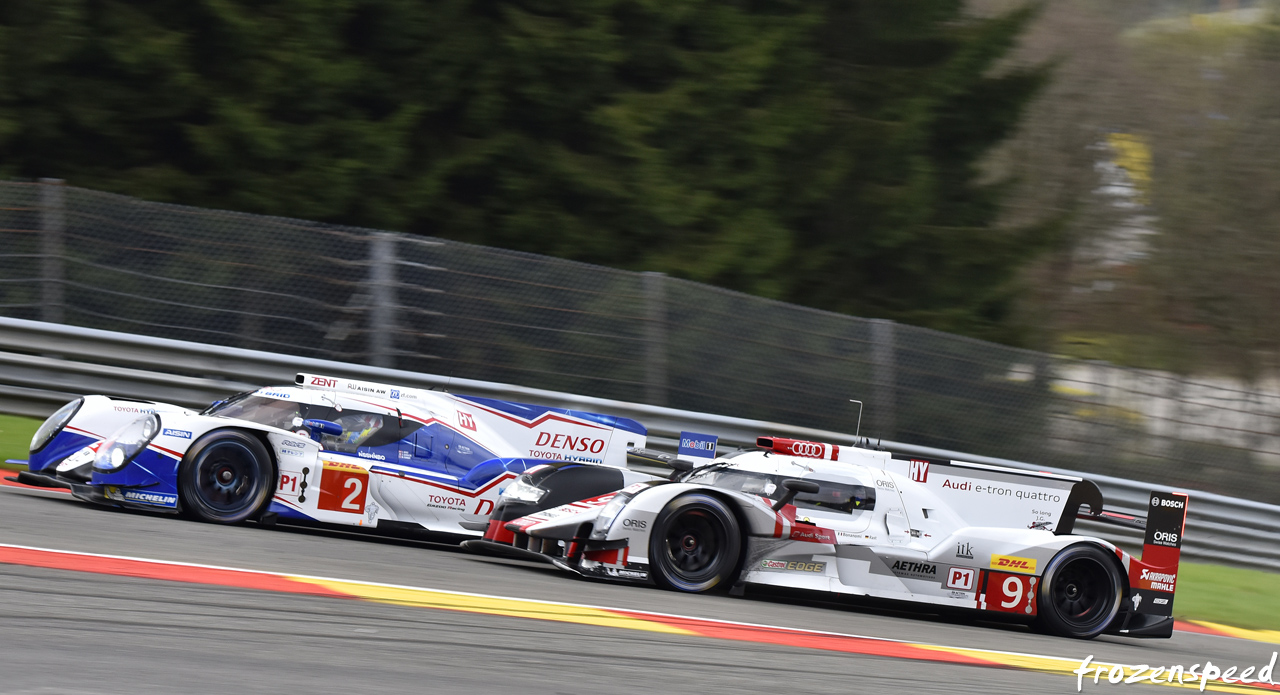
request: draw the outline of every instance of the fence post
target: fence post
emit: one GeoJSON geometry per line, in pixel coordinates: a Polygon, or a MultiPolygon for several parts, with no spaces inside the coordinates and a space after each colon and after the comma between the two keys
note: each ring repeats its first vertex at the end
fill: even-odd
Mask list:
{"type": "Polygon", "coordinates": [[[649,404],[663,406],[667,405],[667,317],[664,281],[666,277],[664,273],[651,271],[642,273],[642,283],[645,306],[645,399],[649,404]]]}
{"type": "Polygon", "coordinates": [[[373,366],[390,368],[394,366],[395,333],[396,329],[396,234],[380,232],[371,236],[369,281],[371,300],[369,318],[369,344],[370,361],[373,366]]]}
{"type": "Polygon", "coordinates": [[[65,316],[65,246],[64,242],[65,222],[65,189],[63,180],[52,178],[40,178],[39,197],[42,267],[41,317],[44,322],[63,323],[65,316]]]}
{"type": "Polygon", "coordinates": [[[871,326],[874,402],[867,404],[876,430],[873,434],[877,437],[891,439],[895,438],[896,424],[896,406],[895,325],[893,321],[882,319],[871,319],[871,326]]]}

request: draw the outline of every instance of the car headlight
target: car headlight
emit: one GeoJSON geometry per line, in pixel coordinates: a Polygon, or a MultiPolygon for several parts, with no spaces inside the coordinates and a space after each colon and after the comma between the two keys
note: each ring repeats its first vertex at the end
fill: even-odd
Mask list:
{"type": "Polygon", "coordinates": [[[68,423],[78,411],[83,402],[83,398],[78,398],[61,407],[44,421],[33,436],[29,448],[31,453],[36,453],[45,447],[68,423]]]}
{"type": "Polygon", "coordinates": [[[118,470],[128,463],[149,444],[160,431],[160,417],[152,413],[127,425],[102,442],[93,465],[96,470],[110,472],[118,470]]]}
{"type": "Polygon", "coordinates": [[[500,495],[502,498],[529,503],[538,503],[546,494],[548,491],[528,482],[523,476],[514,483],[504,489],[500,495]]]}
{"type": "Polygon", "coordinates": [[[618,515],[630,500],[632,495],[620,492],[608,501],[597,516],[590,536],[591,540],[601,540],[605,539],[613,523],[618,515]]]}

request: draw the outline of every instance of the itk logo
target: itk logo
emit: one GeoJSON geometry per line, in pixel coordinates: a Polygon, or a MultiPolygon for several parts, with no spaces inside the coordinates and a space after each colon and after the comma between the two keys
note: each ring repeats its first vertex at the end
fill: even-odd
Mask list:
{"type": "Polygon", "coordinates": [[[461,411],[457,411],[458,421],[459,425],[463,428],[476,431],[476,426],[472,415],[461,411]]]}
{"type": "Polygon", "coordinates": [[[913,481],[924,484],[927,480],[929,469],[929,461],[910,460],[910,476],[913,481]]]}
{"type": "Polygon", "coordinates": [[[972,548],[971,543],[957,543],[956,557],[959,558],[973,559],[972,548]]]}

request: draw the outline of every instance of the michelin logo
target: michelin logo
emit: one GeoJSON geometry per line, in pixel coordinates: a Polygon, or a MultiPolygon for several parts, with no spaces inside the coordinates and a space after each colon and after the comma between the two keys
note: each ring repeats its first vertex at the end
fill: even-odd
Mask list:
{"type": "Polygon", "coordinates": [[[168,508],[173,508],[177,506],[177,495],[175,494],[150,492],[137,490],[125,490],[122,496],[124,501],[168,508]]]}

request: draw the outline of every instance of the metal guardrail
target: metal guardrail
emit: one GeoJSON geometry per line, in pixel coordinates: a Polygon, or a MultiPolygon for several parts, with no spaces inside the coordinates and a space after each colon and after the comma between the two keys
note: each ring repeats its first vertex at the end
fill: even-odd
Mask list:
{"type": "MultiPolygon", "coordinates": [[[[0,412],[43,417],[78,394],[97,393],[148,399],[199,407],[231,393],[270,384],[292,383],[296,372],[303,371],[607,413],[634,418],[648,426],[651,444],[674,446],[681,430],[693,430],[717,435],[724,446],[752,446],[761,433],[852,445],[864,440],[850,434],[469,379],[460,379],[342,362],[0,317],[0,412]]],[[[1193,491],[1183,551],[1188,558],[1280,570],[1280,506],[1193,491]]],[[[1075,472],[1023,462],[887,441],[877,444],[896,452],[1089,477],[1101,487],[1109,508],[1144,515],[1151,490],[1174,490],[1164,485],[1075,472]]],[[[1082,520],[1076,528],[1132,548],[1142,545],[1139,532],[1082,520]]]]}

